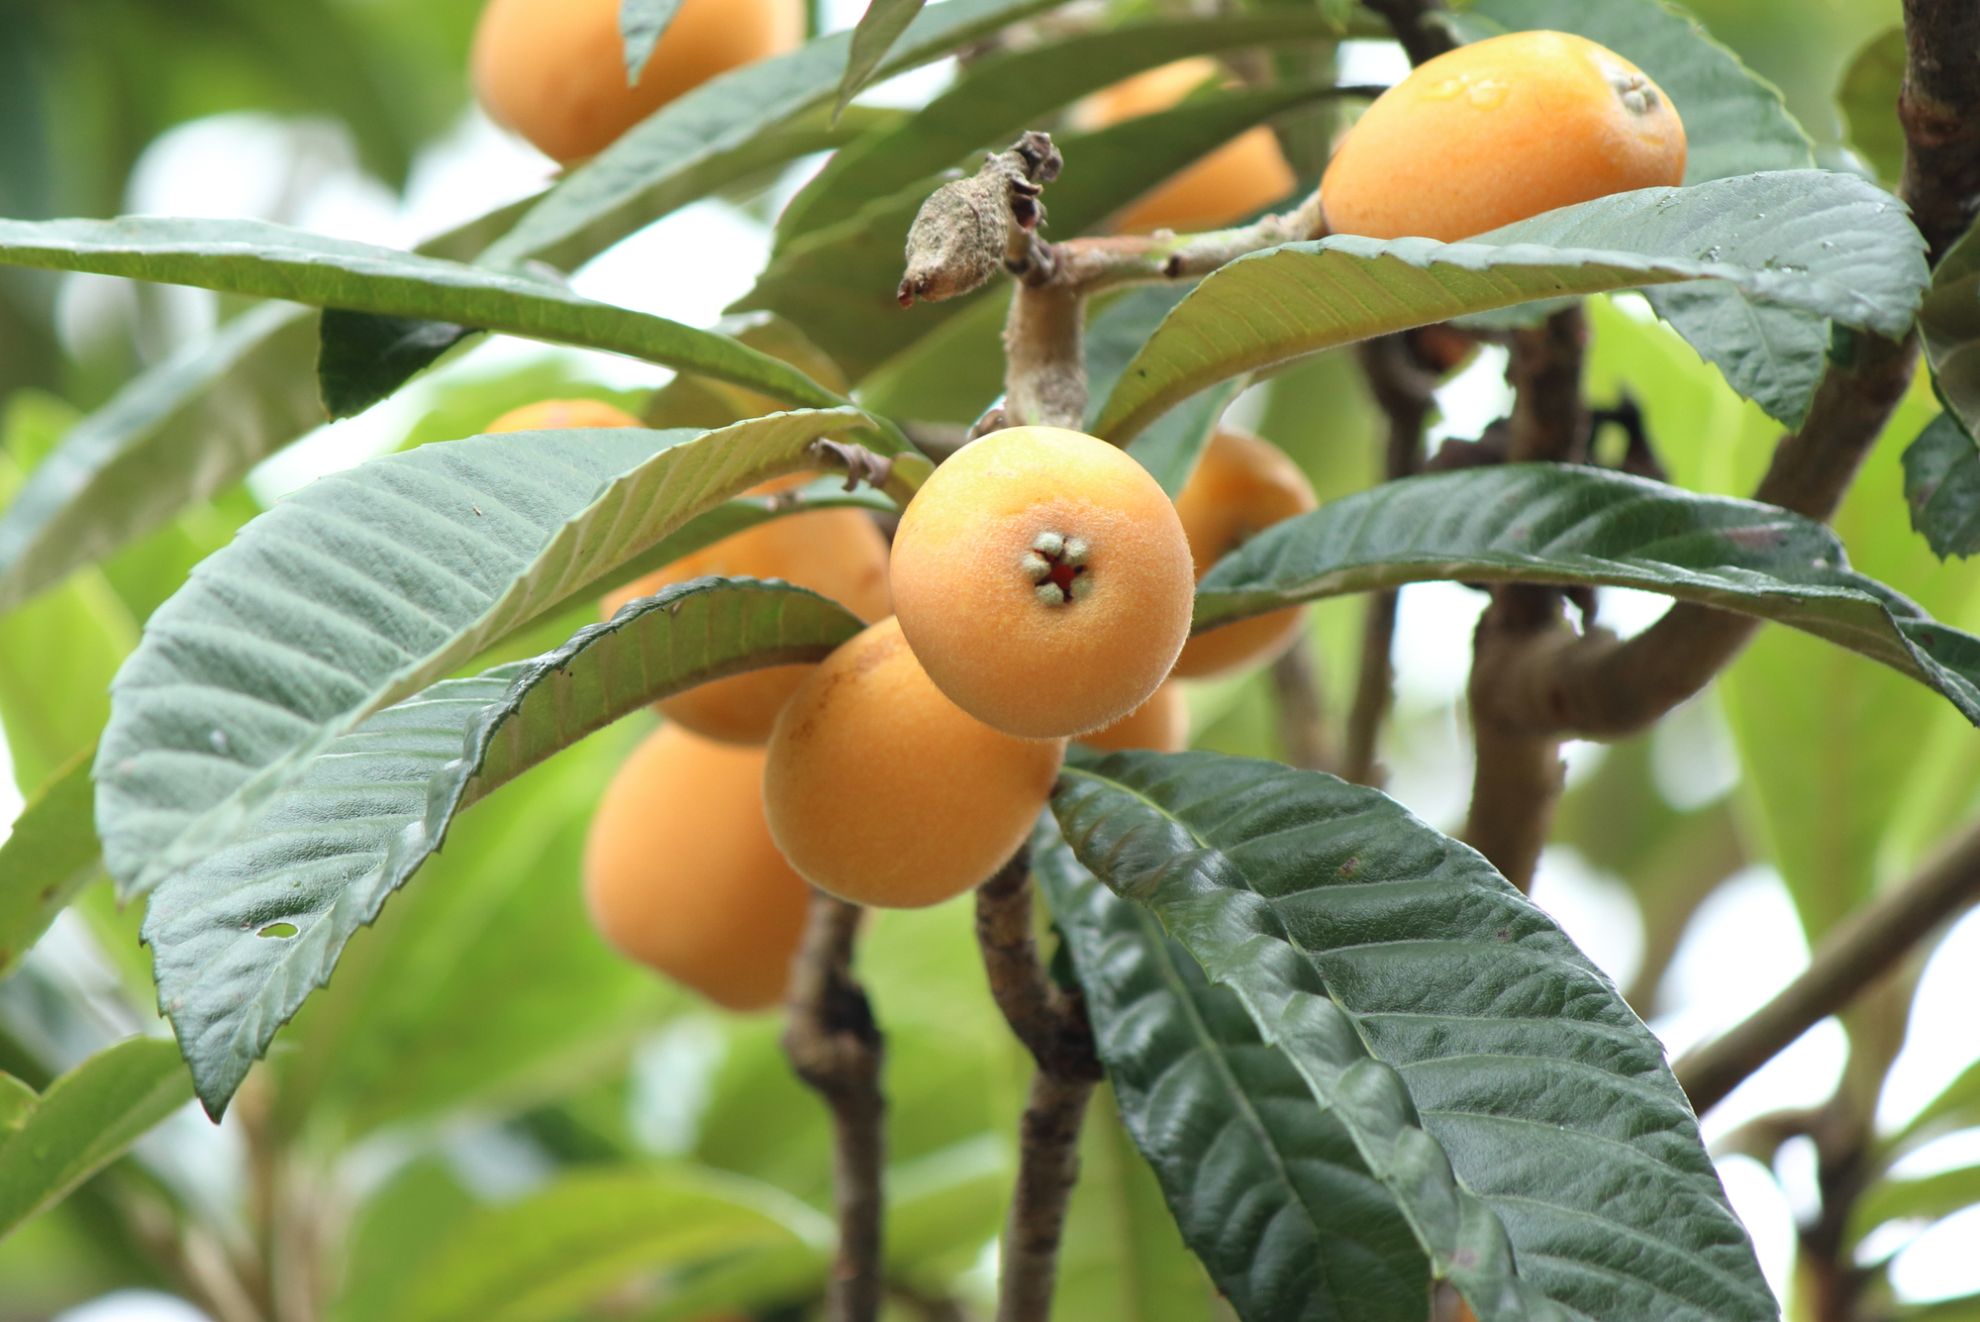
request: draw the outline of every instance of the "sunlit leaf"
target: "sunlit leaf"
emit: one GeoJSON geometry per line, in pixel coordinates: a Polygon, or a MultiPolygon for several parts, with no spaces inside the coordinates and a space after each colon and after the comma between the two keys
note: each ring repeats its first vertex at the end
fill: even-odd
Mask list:
{"type": "Polygon", "coordinates": [[[652,1170],[616,1169],[566,1174],[545,1188],[508,1205],[473,1213],[437,1245],[405,1293],[398,1297],[379,1322],[557,1322],[626,1282],[754,1246],[820,1240],[828,1233],[817,1213],[771,1188],[697,1168],[660,1168],[652,1170]]]}
{"type": "Polygon", "coordinates": [[[138,892],[233,837],[243,820],[303,769],[315,754],[364,718],[430,684],[525,623],[582,593],[696,515],[763,480],[812,465],[810,444],[861,419],[852,411],[784,413],[704,434],[620,428],[516,433],[425,445],[313,483],[251,523],[150,619],[141,645],[120,671],[96,767],[99,829],[108,868],[127,893],[138,892]]]}
{"type": "Polygon", "coordinates": [[[55,1203],[191,1097],[189,1082],[172,1043],[150,1038],[131,1039],[96,1054],[56,1080],[31,1104],[16,1081],[0,1074],[0,1170],[0,1238],[55,1203]]]}
{"type": "Polygon", "coordinates": [[[89,754],[80,755],[28,804],[0,844],[0,978],[6,977],[26,951],[82,887],[101,873],[100,854],[92,822],[93,791],[88,774],[89,754]]]}
{"type": "Polygon", "coordinates": [[[278,1029],[331,974],[348,941],[443,843],[456,814],[591,731],[671,693],[748,668],[819,660],[862,626],[847,610],[800,588],[742,580],[700,579],[642,598],[543,657],[440,683],[383,711],[329,745],[225,839],[165,877],[151,896],[143,935],[153,948],[160,996],[209,1111],[219,1112],[278,1029]]]}
{"type": "Polygon", "coordinates": [[[682,0],[619,0],[619,28],[624,51],[627,85],[636,85],[654,50],[681,6],[682,0]]]}
{"type": "Polygon", "coordinates": [[[1109,400],[1099,425],[1110,438],[1125,442],[1172,404],[1216,382],[1362,338],[1536,299],[1704,279],[1723,281],[1771,304],[1798,308],[1895,337],[1907,330],[1926,279],[1922,241],[1895,199],[1853,176],[1790,170],[1721,180],[1681,189],[1645,189],[1564,208],[1452,245],[1415,238],[1384,241],[1344,235],[1279,247],[1234,261],[1205,279],[1158,329],[1109,400]]]}
{"type": "Polygon", "coordinates": [[[830,406],[841,401],[796,369],[720,335],[577,296],[558,283],[253,221],[138,218],[109,221],[0,222],[0,262],[180,284],[394,316],[452,321],[479,328],[621,353],[757,389],[794,404],[830,406]]]}

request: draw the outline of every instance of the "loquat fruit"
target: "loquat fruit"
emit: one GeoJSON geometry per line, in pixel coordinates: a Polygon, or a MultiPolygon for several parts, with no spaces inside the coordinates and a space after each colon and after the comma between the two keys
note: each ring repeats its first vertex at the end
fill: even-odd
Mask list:
{"type": "Polygon", "coordinates": [[[963,710],[1002,731],[1033,738],[1069,735],[1106,726],[1139,706],[1167,676],[1188,633],[1193,594],[1190,549],[1181,521],[1158,483],[1126,452],[1083,433],[1048,427],[1018,427],[990,433],[964,446],[933,472],[902,515],[893,546],[890,580],[901,629],[930,678],[963,710]]]}
{"type": "Polygon", "coordinates": [[[607,787],[590,827],[584,861],[584,888],[588,910],[599,933],[618,951],[732,1010],[760,1010],[781,1001],[806,919],[810,890],[777,849],[766,823],[762,797],[764,752],[708,742],[676,726],[663,725],[637,747],[607,787]]]}
{"type": "MultiPolygon", "coordinates": [[[[1144,234],[1158,229],[1205,230],[1240,220],[1289,195],[1297,181],[1270,128],[1260,124],[1189,165],[1138,199],[1116,218],[1117,230],[1144,234]]],[[[1206,57],[1193,57],[1146,71],[1095,94],[1081,110],[1079,118],[1097,128],[1170,109],[1198,88],[1219,76],[1218,66],[1206,57]]]]}
{"type": "MultiPolygon", "coordinates": [[[[669,585],[704,576],[775,578],[811,589],[842,604],[866,622],[888,614],[887,543],[869,517],[855,509],[828,509],[789,514],[734,534],[686,556],[607,595],[600,604],[606,619],[628,602],[669,585]]],[[[677,692],[655,704],[664,716],[705,737],[731,743],[762,744],[768,737],[778,712],[812,668],[808,665],[783,665],[748,671],[677,692]]],[[[756,490],[773,489],[785,483],[768,483],[756,490]]]]}
{"type": "Polygon", "coordinates": [[[1023,739],[992,728],[955,706],[931,680],[907,644],[898,621],[889,617],[843,644],[805,679],[780,715],[769,744],[762,788],[771,834],[793,867],[815,885],[848,901],[883,908],[922,908],[957,896],[989,878],[1024,842],[1057,777],[1065,741],[1023,739]]]}
{"type": "Polygon", "coordinates": [[[496,434],[522,431],[580,428],[638,427],[644,425],[640,419],[610,404],[588,398],[546,400],[519,407],[503,414],[484,428],[486,434],[496,434]]]}
{"type": "MultiPolygon", "coordinates": [[[[1250,537],[1283,520],[1317,508],[1317,498],[1305,475],[1282,450],[1260,439],[1237,431],[1221,430],[1215,434],[1176,500],[1176,509],[1186,532],[1198,578],[1250,537]]],[[[1189,638],[1176,662],[1175,673],[1185,678],[1210,676],[1274,658],[1292,644],[1305,618],[1305,608],[1295,607],[1230,623],[1189,638]]]]}
{"type": "Polygon", "coordinates": [[[471,75],[476,96],[491,118],[515,131],[562,164],[594,156],[655,110],[719,74],[795,48],[805,32],[803,0],[684,0],[653,51],[636,85],[628,86],[619,21],[620,0],[488,0],[472,40],[471,75]]]}
{"type": "Polygon", "coordinates": [[[1323,175],[1322,210],[1331,231],[1384,238],[1421,235],[1449,243],[1547,211],[1623,191],[1682,182],[1686,157],[1685,131],[1672,101],[1641,70],[1613,51],[1575,34],[1538,30],[1509,33],[1467,45],[1427,61],[1373,102],[1344,137],[1323,175]]]}
{"type": "Polygon", "coordinates": [[[1145,750],[1170,753],[1183,751],[1188,746],[1189,718],[1187,702],[1178,683],[1169,681],[1162,684],[1142,705],[1109,726],[1079,736],[1079,741],[1095,749],[1106,751],[1145,750]]]}

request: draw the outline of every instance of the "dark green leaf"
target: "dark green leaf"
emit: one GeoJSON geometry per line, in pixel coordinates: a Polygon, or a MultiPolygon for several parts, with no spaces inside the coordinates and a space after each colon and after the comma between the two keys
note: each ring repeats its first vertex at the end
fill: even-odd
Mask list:
{"type": "Polygon", "coordinates": [[[771,1187],[706,1170],[686,1167],[573,1173],[517,1202],[472,1215],[434,1249],[413,1283],[379,1322],[557,1322],[622,1284],[663,1269],[678,1268],[743,1249],[785,1243],[816,1243],[829,1233],[818,1214],[771,1187]]]}
{"type": "MultiPolygon", "coordinates": [[[[809,232],[785,246],[737,308],[773,310],[798,326],[816,343],[832,345],[833,356],[855,381],[973,305],[974,298],[921,304],[903,312],[896,300],[906,235],[918,210],[940,181],[928,179],[873,202],[848,219],[809,232]]],[[[1194,98],[1175,110],[1132,120],[1059,143],[1069,164],[1065,177],[1047,189],[1048,223],[1053,233],[1078,234],[1093,227],[1174,172],[1274,113],[1332,92],[1331,87],[1295,87],[1194,98]]]]}
{"type": "Polygon", "coordinates": [[[1275,1319],[1387,1319],[1422,1322],[1430,1280],[1429,1259],[1397,1202],[1409,1188],[1374,1176],[1358,1145],[1353,1121],[1317,1098],[1298,1069],[1252,1025],[1238,993],[1210,983],[1186,950],[1169,940],[1150,911],[1116,897],[1092,877],[1048,821],[1033,841],[1033,865],[1084,992],[1099,1048],[1129,1132],[1156,1171],[1185,1240],[1247,1322],[1275,1319]]]}
{"type": "Polygon", "coordinates": [[[636,85],[653,51],[680,7],[682,0],[620,0],[619,25],[624,51],[624,61],[628,86],[636,85]]]}
{"type": "Polygon", "coordinates": [[[1898,100],[1906,63],[1905,35],[1902,26],[1893,26],[1864,44],[1847,65],[1835,96],[1846,126],[1849,144],[1874,168],[1881,182],[1895,188],[1901,175],[1906,149],[1904,133],[1898,118],[1898,100]]]}
{"type": "Polygon", "coordinates": [[[217,846],[166,877],[152,894],[143,934],[153,948],[160,997],[209,1111],[218,1114],[267,1044],[312,990],[327,982],[348,940],[442,844],[455,815],[519,774],[593,731],[670,693],[758,666],[819,660],[862,626],[847,610],[800,588],[742,580],[701,579],[637,600],[608,622],[588,627],[555,652],[466,679],[446,680],[384,710],[335,742],[217,846]]]}
{"type": "Polygon", "coordinates": [[[1980,640],[1940,625],[1900,595],[1850,570],[1842,546],[1830,529],[1774,506],[1687,492],[1666,484],[1591,468],[1536,463],[1396,480],[1269,528],[1214,567],[1199,585],[1195,606],[1198,630],[1305,600],[1429,580],[1629,587],[1783,623],[1884,663],[1940,692],[1970,721],[1980,724],[1980,640]]]}
{"type": "Polygon", "coordinates": [[[1388,242],[1347,235],[1283,246],[1234,261],[1206,278],[1161,326],[1110,397],[1100,423],[1104,435],[1123,442],[1176,402],[1221,380],[1362,338],[1544,297],[1605,291],[1706,278],[1725,282],[1767,303],[1805,310],[1895,337],[1908,329],[1926,278],[1922,241],[1895,199],[1853,176],[1790,170],[1716,181],[1680,189],[1645,189],[1558,210],[1452,245],[1413,237],[1388,242]]]}
{"type": "Polygon", "coordinates": [[[140,646],[120,671],[96,767],[98,826],[108,868],[127,893],[139,892],[220,844],[327,744],[375,712],[426,687],[530,620],[580,594],[692,518],[759,481],[808,466],[811,442],[855,424],[863,415],[844,410],[779,414],[702,434],[622,428],[513,433],[422,446],[313,483],[254,521],[152,616],[140,646]]]}
{"type": "Polygon", "coordinates": [[[25,808],[0,844],[0,978],[4,978],[81,888],[101,873],[100,857],[92,822],[93,791],[89,778],[89,753],[79,756],[25,808]]]}
{"type": "Polygon", "coordinates": [[[1020,132],[1081,95],[1169,61],[1253,45],[1276,46],[1322,40],[1338,34],[1339,26],[1312,7],[1261,14],[1220,14],[1215,17],[1163,19],[1072,34],[1028,48],[1000,50],[970,64],[951,87],[890,132],[868,136],[841,149],[779,216],[778,249],[801,235],[850,218],[874,200],[889,197],[951,166],[972,165],[971,153],[1003,147],[1020,132]]]}
{"type": "Polygon", "coordinates": [[[317,372],[322,410],[335,420],[356,415],[382,400],[476,332],[474,328],[454,323],[325,308],[318,323],[319,346],[317,372]]]}
{"type": "Polygon", "coordinates": [[[620,353],[743,385],[796,404],[829,406],[842,401],[796,369],[720,335],[578,297],[559,284],[254,221],[209,221],[138,217],[112,221],[0,222],[0,262],[166,282],[403,317],[453,321],[483,329],[620,353]]]}
{"type": "Polygon", "coordinates": [[[1368,1167],[1406,1193],[1405,1212],[1438,1208],[1437,1222],[1417,1228],[1440,1277],[1451,1279],[1484,1322],[1551,1314],[1624,1322],[1773,1322],[1779,1311],[1722,1189],[1659,1043],[1551,921],[1470,850],[1437,834],[1380,793],[1281,765],[1206,754],[1072,754],[1052,806],[1078,859],[1115,892],[1153,911],[1214,982],[1238,995],[1259,1030],[1368,1143],[1368,1167]],[[1540,1292],[1568,1311],[1522,1302],[1515,1288],[1540,1292]],[[1509,1236],[1519,1275],[1508,1275],[1503,1236],[1509,1236]]]}
{"type": "Polygon", "coordinates": [[[1980,434],[1980,224],[1976,224],[1942,258],[1932,274],[1931,286],[1917,317],[1937,392],[1947,408],[1960,420],[1970,434],[1980,434]]]}
{"type": "Polygon", "coordinates": [[[1905,491],[1913,526],[1941,558],[1970,556],[1980,551],[1980,448],[1952,414],[1943,412],[1933,419],[1904,451],[1905,491]]]}
{"type": "Polygon", "coordinates": [[[1735,287],[1714,283],[1695,283],[1643,290],[1653,309],[1715,367],[1738,394],[1749,399],[1786,427],[1798,429],[1805,419],[1815,391],[1827,368],[1831,328],[1826,318],[1795,308],[1761,302],[1735,287]]]}
{"type": "Polygon", "coordinates": [[[880,62],[920,12],[927,0],[871,0],[852,36],[844,74],[838,92],[835,113],[842,112],[869,81],[880,62]]]}
{"type": "MultiPolygon", "coordinates": [[[[118,1155],[191,1097],[189,1081],[171,1042],[137,1037],[102,1051],[54,1081],[39,1098],[28,1104],[19,1085],[6,1089],[5,1119],[0,1119],[0,1239],[55,1202],[118,1155]]],[[[1,1074],[0,1083],[14,1083],[1,1074]]]]}
{"type": "MultiPolygon", "coordinates": [[[[844,78],[851,38],[848,32],[821,37],[789,55],[744,66],[692,90],[633,128],[596,157],[566,174],[483,259],[502,266],[535,258],[566,269],[676,207],[758,166],[767,131],[827,105],[844,78]]],[[[1055,2],[1051,0],[951,0],[926,7],[875,72],[883,77],[929,62],[1055,2]]]]}

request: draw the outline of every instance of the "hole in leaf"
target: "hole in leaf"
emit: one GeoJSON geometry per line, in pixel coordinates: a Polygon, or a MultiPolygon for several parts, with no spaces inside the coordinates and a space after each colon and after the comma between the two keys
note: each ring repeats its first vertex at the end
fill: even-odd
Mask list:
{"type": "Polygon", "coordinates": [[[296,936],[299,930],[295,924],[284,921],[267,924],[256,933],[259,937],[284,939],[296,936]]]}

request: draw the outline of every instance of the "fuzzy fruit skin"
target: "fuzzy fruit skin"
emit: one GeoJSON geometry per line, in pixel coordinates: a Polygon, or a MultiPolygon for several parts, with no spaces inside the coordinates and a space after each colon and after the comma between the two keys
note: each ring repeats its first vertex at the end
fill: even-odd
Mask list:
{"type": "MultiPolygon", "coordinates": [[[[1298,181],[1270,129],[1260,124],[1204,156],[1136,200],[1115,219],[1116,230],[1144,234],[1158,229],[1209,230],[1244,218],[1289,195],[1298,181]]],[[[1173,108],[1197,88],[1219,76],[1218,66],[1209,58],[1193,57],[1143,72],[1092,96],[1080,117],[1095,128],[1173,108]]]]}
{"type": "Polygon", "coordinates": [[[579,398],[547,400],[519,407],[500,416],[484,428],[485,435],[531,430],[548,430],[570,428],[638,427],[644,425],[640,419],[612,405],[599,401],[579,398]]]}
{"type": "MultiPolygon", "coordinates": [[[[1277,446],[1243,433],[1221,429],[1213,438],[1175,503],[1190,545],[1198,578],[1242,543],[1275,523],[1317,508],[1317,498],[1305,474],[1277,446]]],[[[1193,678],[1211,676],[1275,658],[1294,642],[1305,618],[1305,608],[1295,607],[1217,627],[1190,638],[1175,666],[1176,675],[1193,678]]]]}
{"type": "Polygon", "coordinates": [[[805,921],[810,891],[772,842],[762,803],[763,752],[707,742],[675,726],[662,726],[638,745],[608,785],[592,822],[583,864],[586,905],[599,932],[617,950],[731,1010],[765,1009],[781,1001],[805,921]]]}
{"type": "MultiPolygon", "coordinates": [[[[652,594],[669,585],[708,575],[780,579],[812,590],[841,603],[866,622],[888,615],[887,543],[869,517],[853,509],[829,509],[786,515],[716,542],[607,595],[600,605],[606,619],[634,598],[652,594]]],[[[658,712],[702,736],[727,743],[760,745],[768,738],[778,713],[813,667],[809,665],[785,665],[752,670],[681,691],[656,703],[658,712]]]]}
{"type": "Polygon", "coordinates": [[[935,470],[904,511],[894,540],[890,576],[896,615],[916,656],[945,694],[975,717],[1010,734],[1045,739],[1101,728],[1138,707],[1167,676],[1188,633],[1194,586],[1188,541],[1174,508],[1156,481],[1124,451],[1083,433],[1048,427],[1019,427],[991,433],[964,446],[935,470]],[[1069,584],[1070,601],[1033,577],[1039,541],[1057,535],[1083,551],[1083,567],[1069,584]]]}
{"type": "Polygon", "coordinates": [[[891,617],[843,644],[808,676],[780,715],[768,749],[763,785],[770,831],[790,863],[813,884],[848,901],[880,908],[920,908],[969,891],[993,874],[1024,842],[1057,777],[1064,740],[1026,740],[993,729],[955,706],[930,680],[891,617]]]}
{"type": "Polygon", "coordinates": [[[656,109],[721,73],[793,49],[803,39],[803,0],[685,0],[653,51],[636,87],[627,86],[623,44],[618,25],[619,0],[488,0],[472,41],[471,78],[477,98],[493,120],[519,133],[547,155],[565,164],[595,155],[656,109]]]}
{"type": "Polygon", "coordinates": [[[1670,99],[1634,65],[1606,48],[1573,34],[1526,30],[1480,41],[1427,61],[1372,103],[1338,147],[1322,180],[1322,208],[1331,231],[1385,238],[1419,236],[1454,242],[1553,209],[1624,191],[1682,182],[1686,157],[1685,130],[1670,99]]]}
{"type": "Polygon", "coordinates": [[[1172,680],[1161,685],[1147,701],[1126,716],[1102,729],[1079,736],[1079,741],[1094,749],[1105,751],[1145,750],[1168,753],[1183,751],[1189,743],[1189,715],[1187,703],[1180,686],[1172,680]]]}

